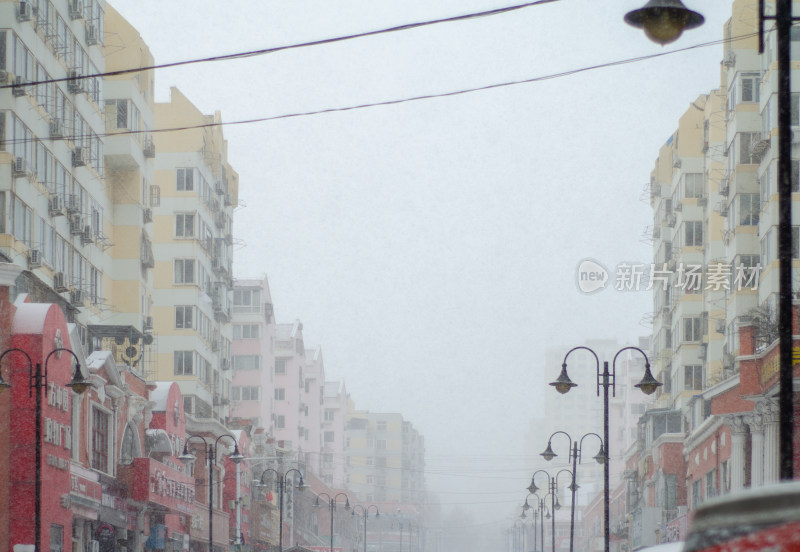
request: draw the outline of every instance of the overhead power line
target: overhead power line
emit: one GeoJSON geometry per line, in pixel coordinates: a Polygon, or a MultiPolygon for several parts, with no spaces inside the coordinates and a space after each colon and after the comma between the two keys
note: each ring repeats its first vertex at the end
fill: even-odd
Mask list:
{"type": "MultiPolygon", "coordinates": [[[[423,100],[450,97],[511,86],[539,82],[573,75],[594,70],[634,63],[692,50],[750,38],[757,36],[756,32],[728,39],[721,39],[697,44],[678,49],[599,64],[526,79],[497,83],[476,87],[446,92],[429,94],[396,99],[309,111],[224,122],[212,122],[195,125],[162,128],[147,130],[129,130],[109,133],[97,134],[101,137],[138,134],[148,134],[174,132],[195,129],[250,124],[339,112],[343,112],[374,107],[394,105],[423,100]]],[[[38,140],[36,138],[7,141],[7,143],[21,143],[38,140]]],[[[72,135],[63,137],[73,140],[91,136],[87,135],[72,135]]]]}
{"type": "MultiPolygon", "coordinates": [[[[70,81],[75,81],[99,77],[116,76],[152,70],[168,68],[200,63],[227,61],[259,56],[288,50],[335,43],[354,39],[407,30],[443,23],[455,22],[507,13],[529,7],[558,1],[560,0],[537,0],[532,2],[490,10],[445,18],[401,25],[372,31],[295,44],[202,58],[155,65],[132,68],[68,77],[35,81],[24,83],[25,86],[29,86],[70,81]]],[[[16,86],[12,84],[0,85],[0,89],[10,88],[16,86]]]]}

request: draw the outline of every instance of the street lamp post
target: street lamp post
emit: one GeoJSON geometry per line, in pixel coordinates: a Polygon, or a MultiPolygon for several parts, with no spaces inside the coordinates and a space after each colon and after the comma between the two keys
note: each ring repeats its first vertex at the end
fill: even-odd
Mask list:
{"type": "MultiPolygon", "coordinates": [[[[793,456],[794,415],[793,392],[793,360],[792,356],[793,334],[792,251],[793,247],[791,211],[792,181],[792,134],[790,65],[791,61],[791,31],[793,22],[800,20],[792,15],[792,0],[775,0],[775,15],[765,15],[765,0],[759,0],[758,5],[759,54],[763,54],[764,20],[775,20],[776,37],[778,128],[778,266],[779,294],[778,306],[779,368],[779,463],[781,480],[792,480],[794,475],[793,456]]],[[[670,35],[677,39],[684,29],[696,27],[704,22],[703,16],[685,8],[679,0],[668,0],[677,5],[671,6],[673,16],[669,18],[670,35]]],[[[629,12],[625,17],[626,22],[636,27],[646,27],[664,16],[653,4],[659,0],[652,0],[642,8],[629,12]]]]}
{"type": "Polygon", "coordinates": [[[566,436],[571,444],[568,450],[572,449],[570,454],[572,461],[572,470],[573,478],[570,487],[572,494],[571,512],[570,533],[570,552],[573,552],[575,516],[575,493],[579,487],[577,483],[577,465],[580,461],[583,439],[590,435],[596,436],[600,441],[600,450],[593,458],[600,464],[606,463],[606,452],[604,447],[602,438],[595,433],[591,433],[584,434],[579,440],[573,440],[570,435],[563,431],[555,431],[549,438],[546,450],[541,454],[548,462],[557,456],[552,449],[551,443],[554,436],[558,434],[562,434],[566,436]]]}
{"type": "Polygon", "coordinates": [[[577,385],[570,380],[567,371],[567,359],[572,352],[582,349],[590,352],[596,360],[597,392],[599,397],[601,387],[603,388],[604,430],[603,441],[605,445],[606,459],[604,463],[604,548],[605,552],[609,552],[610,547],[609,506],[610,502],[609,485],[610,474],[609,463],[610,454],[609,431],[609,388],[615,394],[615,383],[616,361],[620,354],[628,350],[638,351],[645,358],[645,372],[641,381],[635,386],[648,395],[653,393],[661,384],[651,375],[649,360],[645,352],[638,347],[630,346],[624,347],[616,353],[611,364],[611,373],[607,361],[603,361],[603,373],[600,372],[600,359],[592,349],[585,346],[577,346],[566,353],[558,379],[550,384],[560,393],[564,394],[577,385]]]}
{"type": "MultiPolygon", "coordinates": [[[[535,484],[535,478],[538,473],[543,473],[547,476],[549,492],[542,498],[542,502],[546,499],[548,495],[551,497],[551,509],[552,515],[551,540],[552,552],[555,552],[555,511],[561,508],[557,496],[556,482],[555,478],[551,477],[549,473],[544,470],[536,470],[532,476],[531,483],[528,488],[528,491],[535,494],[539,489],[535,484]]],[[[542,524],[542,532],[544,532],[544,527],[542,524]]],[[[543,552],[544,552],[544,546],[542,542],[543,552]]]]}
{"type": "Polygon", "coordinates": [[[306,488],[302,474],[298,469],[292,468],[283,473],[271,468],[267,468],[262,473],[258,481],[257,486],[262,487],[268,486],[263,478],[269,473],[275,474],[279,495],[279,552],[282,552],[283,513],[283,506],[284,502],[283,497],[285,488],[286,488],[289,475],[293,472],[297,473],[299,477],[299,483],[295,488],[301,492],[306,488]]]}
{"type": "Polygon", "coordinates": [[[208,548],[209,552],[213,552],[213,476],[213,467],[216,463],[216,457],[219,441],[224,437],[229,437],[234,443],[234,451],[229,457],[235,464],[239,464],[244,457],[239,451],[236,439],[231,434],[222,434],[215,439],[213,443],[209,443],[203,436],[197,435],[191,435],[186,439],[182,453],[178,458],[185,464],[193,463],[197,457],[188,450],[188,443],[193,439],[197,439],[202,440],[207,461],[208,509],[209,535],[209,541],[208,548]]]}
{"type": "Polygon", "coordinates": [[[544,552],[543,533],[544,533],[543,520],[543,502],[538,496],[530,492],[526,497],[525,501],[522,507],[520,518],[525,519],[527,515],[526,512],[531,509],[531,507],[528,502],[528,498],[533,494],[536,500],[536,506],[533,510],[532,515],[533,537],[533,542],[534,552],[537,552],[536,548],[537,544],[537,531],[536,518],[539,513],[541,520],[541,544],[542,552],[544,552]]]}
{"type": "MultiPolygon", "coordinates": [[[[34,545],[37,552],[41,549],[41,444],[42,434],[41,421],[42,399],[42,390],[46,390],[47,386],[48,362],[55,353],[59,358],[62,352],[69,353],[75,361],[75,371],[70,382],[65,385],[78,394],[83,394],[91,385],[82,375],[78,357],[72,350],[65,348],[56,348],[45,357],[43,368],[41,363],[36,363],[35,367],[28,353],[18,348],[11,348],[0,354],[0,369],[2,365],[2,359],[11,352],[20,352],[27,358],[29,377],[29,393],[35,392],[35,482],[34,545]]],[[[0,393],[12,385],[4,381],[0,372],[0,393]]]]}
{"type": "Polygon", "coordinates": [[[337,493],[332,497],[326,493],[323,492],[318,495],[314,504],[315,508],[320,506],[319,498],[324,495],[327,499],[329,503],[330,519],[330,552],[333,552],[333,541],[334,535],[333,526],[334,514],[336,503],[336,499],[340,496],[344,496],[346,499],[345,506],[345,510],[349,512],[350,508],[349,497],[344,493],[337,493]]]}
{"type": "Polygon", "coordinates": [[[376,518],[380,517],[380,513],[378,507],[375,505],[370,505],[365,507],[361,505],[355,505],[353,507],[351,515],[356,516],[356,509],[361,508],[363,514],[364,520],[363,524],[364,532],[364,552],[367,552],[367,520],[370,509],[375,508],[375,516],[376,518]]]}

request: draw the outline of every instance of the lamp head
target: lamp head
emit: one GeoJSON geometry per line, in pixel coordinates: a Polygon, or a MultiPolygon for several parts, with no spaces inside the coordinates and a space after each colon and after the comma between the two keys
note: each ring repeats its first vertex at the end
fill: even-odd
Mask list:
{"type": "Polygon", "coordinates": [[[178,458],[184,465],[188,465],[192,463],[196,460],[196,456],[190,453],[188,449],[188,443],[184,442],[184,448],[181,454],[178,458]]]}
{"type": "Polygon", "coordinates": [[[525,501],[522,507],[523,511],[523,512],[529,510],[530,508],[527,497],[526,497],[525,501]]]}
{"type": "Polygon", "coordinates": [[[686,8],[680,0],[650,0],[644,7],[627,13],[624,18],[625,22],[637,28],[642,28],[649,39],[663,46],[676,40],[681,36],[683,31],[697,27],[704,23],[704,17],[700,14],[686,8]]]}
{"type": "Polygon", "coordinates": [[[75,374],[70,382],[65,385],[71,389],[78,394],[82,394],[89,389],[88,388],[92,386],[92,384],[86,380],[81,372],[79,364],[76,363],[75,374]]]}
{"type": "Polygon", "coordinates": [[[241,454],[240,453],[238,448],[238,444],[235,444],[234,450],[233,452],[229,457],[230,460],[235,464],[239,464],[245,457],[241,454]]]}
{"type": "Polygon", "coordinates": [[[645,372],[642,380],[634,386],[638,388],[647,395],[653,394],[659,386],[663,385],[662,383],[656,380],[653,376],[651,372],[649,363],[646,363],[645,368],[645,372]]]}
{"type": "Polygon", "coordinates": [[[577,492],[578,488],[579,490],[579,484],[578,486],[573,479],[573,482],[569,485],[568,489],[572,492],[577,492]]]}
{"type": "Polygon", "coordinates": [[[307,485],[305,484],[302,476],[300,476],[298,485],[296,487],[297,490],[302,492],[303,491],[307,488],[307,485]]]}
{"type": "Polygon", "coordinates": [[[317,496],[315,501],[313,505],[313,507],[317,508],[321,506],[320,505],[319,496],[317,496]]]}
{"type": "Polygon", "coordinates": [[[532,479],[531,483],[528,487],[527,490],[532,494],[536,493],[538,491],[538,487],[537,487],[532,479]]]}
{"type": "Polygon", "coordinates": [[[348,511],[350,510],[351,506],[349,502],[349,498],[347,497],[346,496],[345,510],[348,511]]]}
{"type": "Polygon", "coordinates": [[[524,507],[519,517],[524,520],[527,516],[524,507]]]}
{"type": "Polygon", "coordinates": [[[557,456],[552,449],[551,444],[549,440],[546,450],[542,453],[540,454],[546,461],[550,461],[557,456]]]}
{"type": "Polygon", "coordinates": [[[605,464],[606,460],[606,453],[603,444],[601,443],[599,452],[593,457],[595,461],[599,464],[605,464]]]}
{"type": "Polygon", "coordinates": [[[556,495],[554,507],[556,511],[561,509],[561,505],[559,501],[557,496],[556,495]]]}
{"type": "Polygon", "coordinates": [[[379,511],[376,511],[375,517],[377,518],[381,516],[380,515],[379,511]]]}
{"type": "Polygon", "coordinates": [[[564,394],[568,392],[572,388],[578,385],[572,382],[567,373],[567,367],[566,363],[564,363],[560,374],[556,381],[550,383],[549,385],[553,386],[559,393],[564,394]]]}

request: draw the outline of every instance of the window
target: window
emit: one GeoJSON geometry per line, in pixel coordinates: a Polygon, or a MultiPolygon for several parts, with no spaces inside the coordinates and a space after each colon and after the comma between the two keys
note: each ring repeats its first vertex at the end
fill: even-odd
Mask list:
{"type": "Polygon", "coordinates": [[[234,289],[233,302],[235,312],[260,312],[261,308],[261,290],[258,288],[253,288],[249,289],[234,289]]]}
{"type": "Polygon", "coordinates": [[[756,73],[743,73],[741,77],[741,102],[759,102],[760,96],[760,74],[756,73]]]}
{"type": "Polygon", "coordinates": [[[704,178],[702,173],[685,173],[684,192],[684,197],[689,198],[699,198],[704,197],[704,178]]]}
{"type": "Polygon", "coordinates": [[[174,375],[193,375],[193,351],[174,351],[174,375]]]}
{"type": "Polygon", "coordinates": [[[334,419],[335,411],[332,409],[326,409],[324,412],[324,421],[333,421],[334,419]]]}
{"type": "Polygon", "coordinates": [[[703,378],[702,365],[684,365],[684,390],[691,390],[702,391],[702,386],[703,378]]]}
{"type": "Polygon", "coordinates": [[[385,468],[387,465],[387,459],[384,457],[380,457],[376,458],[376,466],[380,468],[385,468]]]}
{"type": "Polygon", "coordinates": [[[283,415],[277,415],[275,425],[277,429],[281,429],[285,428],[285,416],[283,415]]]}
{"type": "Polygon", "coordinates": [[[174,282],[179,284],[184,283],[195,283],[195,259],[176,259],[174,262],[174,282]]]}
{"type": "Polygon", "coordinates": [[[193,328],[193,318],[194,306],[175,306],[175,329],[189,329],[193,328]]]}
{"type": "Polygon", "coordinates": [[[274,399],[277,401],[281,401],[285,400],[285,388],[275,388],[274,393],[274,399]]]}
{"type": "Polygon", "coordinates": [[[376,448],[379,450],[385,450],[386,448],[387,443],[385,439],[378,439],[376,448]]]}
{"type": "Polygon", "coordinates": [[[710,498],[714,497],[718,495],[716,484],[716,470],[712,469],[706,474],[705,479],[705,494],[706,498],[710,498]]]}
{"type": "Polygon", "coordinates": [[[232,396],[233,400],[251,400],[255,401],[259,400],[260,394],[260,388],[256,386],[234,386],[232,389],[232,396]]]}
{"type": "Polygon", "coordinates": [[[334,432],[332,431],[325,431],[324,434],[324,442],[327,443],[332,443],[334,440],[334,432]]]}
{"type": "Polygon", "coordinates": [[[98,408],[92,408],[92,467],[102,472],[109,473],[109,441],[110,419],[109,414],[98,408]]]}
{"type": "Polygon", "coordinates": [[[701,319],[698,317],[682,318],[683,328],[683,342],[698,342],[701,338],[701,319]]]}
{"type": "Polygon", "coordinates": [[[178,191],[194,191],[194,168],[178,168],[177,170],[176,187],[178,191]]]}
{"type": "Polygon", "coordinates": [[[739,164],[757,164],[758,160],[752,155],[752,145],[760,140],[760,132],[742,132],[737,135],[737,139],[739,143],[739,164]]]}
{"type": "Polygon", "coordinates": [[[105,112],[106,116],[106,127],[110,129],[128,129],[128,100],[124,99],[119,99],[117,100],[106,100],[105,104],[106,108],[105,112]]]}
{"type": "Polygon", "coordinates": [[[333,454],[329,453],[323,453],[322,457],[323,465],[323,466],[327,468],[331,468],[333,465],[333,454]]]}
{"type": "Polygon", "coordinates": [[[176,224],[175,225],[175,233],[176,237],[190,238],[195,236],[194,226],[195,216],[193,213],[178,213],[175,217],[176,224]]]}
{"type": "Polygon", "coordinates": [[[286,372],[286,358],[276,358],[275,361],[275,373],[278,374],[285,374],[286,372]]]}
{"type": "Polygon", "coordinates": [[[245,324],[243,325],[234,325],[233,330],[233,339],[257,339],[259,336],[259,324],[245,324]]]}
{"type": "Polygon", "coordinates": [[[757,225],[759,221],[760,205],[760,199],[759,194],[739,194],[739,224],[748,226],[753,225],[757,225]]]}
{"type": "Polygon", "coordinates": [[[380,431],[386,431],[387,427],[387,422],[385,421],[378,421],[376,425],[377,430],[380,431]]]}
{"type": "Polygon", "coordinates": [[[63,525],[51,524],[50,527],[50,552],[64,552],[63,543],[63,525]]]}
{"type": "Polygon", "coordinates": [[[703,482],[701,478],[696,481],[692,481],[692,509],[696,508],[702,504],[703,500],[703,482]]]}
{"type": "Polygon", "coordinates": [[[684,223],[684,245],[689,246],[701,246],[703,243],[703,225],[702,221],[688,221],[684,223]]]}
{"type": "Polygon", "coordinates": [[[260,369],[260,356],[256,355],[235,355],[233,358],[234,370],[256,370],[260,369]]]}

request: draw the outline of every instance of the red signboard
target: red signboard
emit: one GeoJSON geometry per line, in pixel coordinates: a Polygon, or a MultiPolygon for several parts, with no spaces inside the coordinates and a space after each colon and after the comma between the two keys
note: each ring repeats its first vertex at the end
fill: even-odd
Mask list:
{"type": "Polygon", "coordinates": [[[164,507],[176,513],[192,515],[194,511],[195,488],[193,478],[151,458],[135,458],[132,466],[120,469],[126,473],[121,474],[128,482],[132,498],[137,501],[150,502],[164,507]]]}

